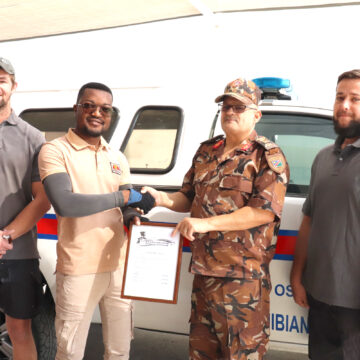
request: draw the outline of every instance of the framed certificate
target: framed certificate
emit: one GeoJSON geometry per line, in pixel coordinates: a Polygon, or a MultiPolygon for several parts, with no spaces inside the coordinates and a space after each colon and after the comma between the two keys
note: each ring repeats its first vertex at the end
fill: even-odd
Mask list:
{"type": "Polygon", "coordinates": [[[176,304],[177,300],[182,250],[182,238],[178,232],[173,238],[171,234],[177,224],[166,223],[142,222],[141,225],[131,225],[130,230],[122,288],[122,297],[131,299],[160,302],[176,304]]]}

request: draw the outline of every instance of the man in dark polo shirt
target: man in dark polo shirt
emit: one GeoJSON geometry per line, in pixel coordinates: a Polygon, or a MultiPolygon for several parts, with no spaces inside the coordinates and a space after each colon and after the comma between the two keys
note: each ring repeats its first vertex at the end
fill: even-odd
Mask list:
{"type": "Polygon", "coordinates": [[[291,276],[291,282],[295,302],[303,307],[309,308],[309,357],[313,360],[360,360],[360,354],[360,69],[342,73],[338,79],[333,117],[334,127],[338,137],[335,144],[322,149],[316,157],[313,164],[309,193],[303,207],[304,216],[297,239],[295,255],[291,276]]]}
{"type": "Polygon", "coordinates": [[[222,128],[226,136],[219,136],[202,143],[194,157],[192,165],[185,176],[182,187],[179,192],[171,194],[144,187],[143,191],[149,191],[154,197],[158,206],[164,206],[172,210],[182,212],[191,211],[191,216],[182,220],[174,229],[191,241],[192,257],[189,270],[195,275],[193,284],[189,355],[191,360],[263,360],[267,350],[269,339],[269,298],[271,287],[269,269],[269,264],[275,253],[276,240],[289,176],[289,169],[283,154],[277,145],[262,136],[258,136],[254,128],[262,116],[258,106],[261,92],[254,83],[241,78],[233,81],[226,86],[224,93],[214,100],[220,104],[222,128]]]}
{"type": "Polygon", "coordinates": [[[0,307],[5,314],[7,328],[13,347],[13,360],[27,359],[36,360],[37,354],[31,330],[31,320],[37,313],[41,304],[42,292],[42,280],[39,268],[39,255],[37,249],[36,223],[50,207],[39,177],[37,159],[39,151],[44,141],[43,135],[37,130],[15,115],[11,108],[10,99],[17,86],[14,68],[8,60],[0,57],[0,192],[0,256],[0,307]]]}

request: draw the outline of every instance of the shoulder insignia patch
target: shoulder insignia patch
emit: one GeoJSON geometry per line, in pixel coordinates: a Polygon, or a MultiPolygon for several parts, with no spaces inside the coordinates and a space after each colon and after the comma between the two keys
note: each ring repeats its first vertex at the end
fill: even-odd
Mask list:
{"type": "Polygon", "coordinates": [[[256,142],[262,146],[267,150],[269,150],[273,148],[277,148],[278,146],[277,144],[271,141],[267,138],[263,136],[258,136],[255,138],[255,142],[256,142]]]}
{"type": "Polygon", "coordinates": [[[111,169],[112,173],[114,173],[118,175],[121,175],[122,173],[121,169],[119,164],[114,163],[110,162],[111,169]]]}
{"type": "Polygon", "coordinates": [[[212,146],[212,149],[216,150],[217,149],[224,143],[224,139],[221,139],[212,146]]]}
{"type": "Polygon", "coordinates": [[[286,161],[282,153],[280,152],[276,152],[271,154],[270,152],[266,151],[265,154],[268,164],[270,168],[271,169],[277,173],[281,174],[285,169],[286,163],[286,161]]]}
{"type": "Polygon", "coordinates": [[[200,143],[203,144],[216,144],[219,140],[223,140],[224,139],[224,135],[219,135],[217,136],[212,138],[204,141],[200,143]]]}

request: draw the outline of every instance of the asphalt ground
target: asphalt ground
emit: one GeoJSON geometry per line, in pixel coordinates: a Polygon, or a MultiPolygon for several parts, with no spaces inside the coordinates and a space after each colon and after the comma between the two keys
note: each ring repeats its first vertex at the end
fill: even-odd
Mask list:
{"type": "MultiPolygon", "coordinates": [[[[168,333],[152,331],[135,328],[135,337],[131,345],[130,360],[188,360],[188,335],[168,334],[168,333]]],[[[101,360],[103,357],[103,352],[104,350],[102,340],[101,327],[100,323],[91,325],[85,353],[84,360],[101,360]]],[[[298,353],[270,350],[268,353],[266,360],[306,360],[308,359],[307,355],[298,353]]]]}

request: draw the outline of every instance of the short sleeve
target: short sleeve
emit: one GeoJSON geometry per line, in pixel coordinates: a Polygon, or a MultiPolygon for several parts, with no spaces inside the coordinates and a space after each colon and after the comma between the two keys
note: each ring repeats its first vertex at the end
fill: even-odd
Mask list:
{"type": "Polygon", "coordinates": [[[253,191],[247,205],[251,207],[271,211],[280,219],[281,215],[290,174],[288,163],[280,174],[270,168],[264,154],[260,163],[260,168],[257,176],[255,177],[253,191]]]}
{"type": "Polygon", "coordinates": [[[311,215],[311,203],[310,194],[308,194],[304,203],[302,209],[303,214],[310,217],[311,215]]]}
{"type": "Polygon", "coordinates": [[[122,179],[123,185],[126,184],[131,184],[131,179],[130,168],[127,160],[124,154],[120,152],[119,153],[119,161],[122,171],[122,179]]]}
{"type": "Polygon", "coordinates": [[[186,174],[184,178],[182,186],[179,192],[183,193],[190,201],[191,202],[192,202],[195,196],[195,193],[193,185],[194,172],[194,168],[192,167],[191,167],[186,174]]]}
{"type": "Polygon", "coordinates": [[[65,165],[64,157],[61,150],[53,143],[45,143],[42,147],[39,156],[39,169],[41,181],[45,181],[43,180],[50,175],[57,173],[62,173],[67,172],[65,165]]]}
{"type": "Polygon", "coordinates": [[[195,155],[193,159],[192,164],[190,168],[187,172],[184,177],[182,186],[180,190],[179,191],[185,195],[190,201],[191,202],[194,200],[195,196],[194,180],[195,170],[195,163],[197,158],[199,154],[199,150],[198,150],[195,155]]]}
{"type": "Polygon", "coordinates": [[[315,180],[316,169],[319,155],[319,153],[314,160],[311,169],[311,176],[308,194],[302,208],[302,211],[304,215],[311,217],[312,211],[313,190],[313,188],[315,180]]]}
{"type": "Polygon", "coordinates": [[[40,180],[39,167],[38,161],[39,153],[43,144],[45,143],[45,139],[41,132],[37,132],[37,136],[35,136],[34,142],[33,144],[34,148],[34,152],[32,168],[31,177],[31,182],[39,182],[40,180]]]}

